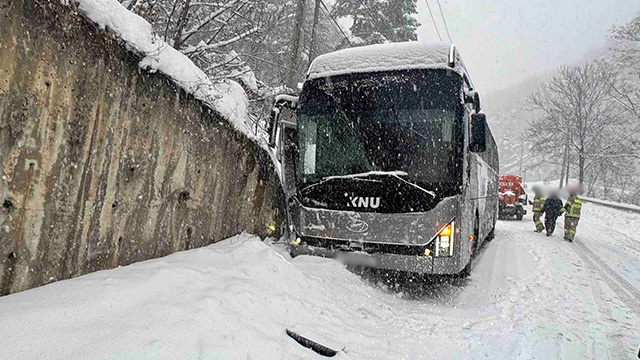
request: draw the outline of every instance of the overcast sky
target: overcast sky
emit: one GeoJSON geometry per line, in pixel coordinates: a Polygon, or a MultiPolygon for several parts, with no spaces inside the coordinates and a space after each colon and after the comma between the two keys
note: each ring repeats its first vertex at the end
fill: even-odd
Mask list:
{"type": "MultiPolygon", "coordinates": [[[[640,9],[640,1],[634,0],[440,0],[454,44],[458,47],[477,89],[483,92],[497,90],[557,67],[562,64],[580,61],[587,53],[605,45],[611,27],[615,24],[620,25],[629,21],[640,9]]],[[[446,32],[440,16],[436,0],[418,0],[418,20],[422,25],[418,30],[419,41],[439,41],[427,8],[426,1],[430,4],[442,36],[446,39],[446,32]]]]}

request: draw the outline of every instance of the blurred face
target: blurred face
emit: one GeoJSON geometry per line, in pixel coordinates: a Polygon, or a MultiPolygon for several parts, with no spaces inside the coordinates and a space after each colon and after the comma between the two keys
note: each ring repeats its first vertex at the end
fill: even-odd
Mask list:
{"type": "Polygon", "coordinates": [[[579,185],[573,185],[568,188],[570,196],[574,196],[579,194],[583,191],[581,191],[581,186],[579,185]]]}

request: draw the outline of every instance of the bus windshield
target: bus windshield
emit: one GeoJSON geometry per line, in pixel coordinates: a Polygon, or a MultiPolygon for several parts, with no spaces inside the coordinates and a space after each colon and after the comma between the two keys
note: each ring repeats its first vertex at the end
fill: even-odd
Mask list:
{"type": "Polygon", "coordinates": [[[299,183],[306,184],[318,181],[326,177],[380,171],[403,171],[414,181],[422,183],[445,183],[457,180],[456,155],[461,152],[462,132],[462,106],[460,98],[461,79],[459,75],[443,70],[415,70],[379,73],[353,74],[332,78],[318,79],[307,83],[302,94],[298,114],[298,149],[297,170],[299,183]]]}

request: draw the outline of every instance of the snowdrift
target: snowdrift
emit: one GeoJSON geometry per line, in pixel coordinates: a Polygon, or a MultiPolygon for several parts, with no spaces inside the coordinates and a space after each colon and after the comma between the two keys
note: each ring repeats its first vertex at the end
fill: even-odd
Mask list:
{"type": "MultiPolygon", "coordinates": [[[[95,273],[0,298],[1,337],[4,345],[3,356],[13,359],[197,359],[296,359],[320,356],[298,344],[285,334],[285,328],[301,329],[335,344],[343,344],[363,358],[389,358],[382,349],[368,349],[367,341],[360,345],[361,339],[378,327],[377,322],[395,315],[390,305],[369,301],[378,291],[368,286],[341,265],[331,260],[304,257],[290,261],[254,236],[243,234],[211,246],[173,254],[166,257],[95,273]],[[364,318],[370,330],[360,328],[364,318]],[[335,339],[336,330],[342,338],[335,339]]],[[[334,358],[345,358],[346,354],[342,352],[334,358]]]]}

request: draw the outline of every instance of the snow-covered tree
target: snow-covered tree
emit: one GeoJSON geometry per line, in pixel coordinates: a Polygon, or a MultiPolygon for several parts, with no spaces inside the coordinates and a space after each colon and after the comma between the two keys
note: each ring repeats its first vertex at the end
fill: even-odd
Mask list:
{"type": "MultiPolygon", "coordinates": [[[[284,86],[291,64],[292,38],[297,1],[286,0],[120,0],[125,7],[143,17],[152,24],[155,33],[169,44],[187,56],[212,79],[234,79],[242,85],[249,96],[252,115],[257,128],[269,112],[273,95],[292,91],[284,86]]],[[[311,50],[317,55],[334,50],[343,36],[325,11],[314,21],[314,1],[307,1],[304,8],[298,60],[294,65],[295,81],[301,81],[311,60],[311,50]]]]}
{"type": "Polygon", "coordinates": [[[151,23],[157,35],[162,38],[169,44],[190,58],[209,75],[214,78],[233,78],[239,81],[246,89],[252,86],[251,82],[245,83],[246,76],[237,76],[246,74],[247,68],[239,55],[235,53],[230,57],[230,52],[234,46],[272,24],[266,24],[256,18],[255,14],[267,7],[269,0],[248,1],[244,0],[224,0],[220,1],[208,0],[195,1],[191,0],[121,0],[124,6],[140,15],[151,23]]]}
{"type": "MultiPolygon", "coordinates": [[[[614,98],[629,115],[636,118],[640,124],[640,15],[632,19],[627,25],[612,28],[612,35],[613,45],[611,48],[611,55],[608,60],[620,75],[615,78],[616,82],[612,84],[614,90],[612,94],[614,98]]],[[[635,130],[640,132],[640,125],[635,130]]]]}
{"type": "MultiPolygon", "coordinates": [[[[254,80],[246,81],[248,72],[253,71],[258,79],[272,86],[278,86],[285,77],[288,69],[291,50],[291,35],[294,31],[293,24],[297,2],[289,0],[156,0],[121,0],[126,7],[142,16],[152,24],[156,33],[172,46],[188,56],[209,75],[214,78],[235,78],[252,93],[257,91],[253,86],[254,80]]],[[[315,53],[320,54],[334,49],[339,42],[339,36],[330,18],[324,16],[319,18],[316,29],[315,53]]],[[[313,2],[307,2],[304,14],[300,63],[296,64],[298,72],[303,74],[309,62],[313,21],[313,2]]]]}
{"type": "Polygon", "coordinates": [[[337,17],[343,17],[352,19],[353,23],[350,28],[352,34],[358,44],[373,44],[378,43],[417,40],[416,30],[419,25],[414,16],[417,12],[416,4],[416,0],[338,0],[335,4],[332,10],[333,15],[337,17]]]}
{"type": "Polygon", "coordinates": [[[622,115],[628,118],[627,134],[632,137],[627,146],[635,153],[635,159],[630,161],[618,162],[619,171],[612,176],[615,188],[611,191],[617,192],[618,198],[614,200],[640,204],[640,155],[640,15],[638,15],[628,23],[621,26],[617,26],[612,29],[612,43],[610,54],[607,59],[611,66],[615,68],[618,75],[612,85],[612,95],[622,111],[622,115]]]}

